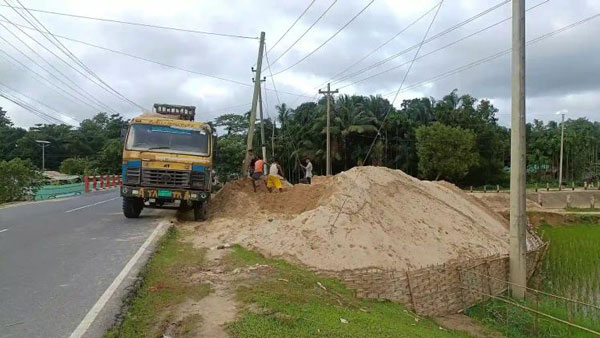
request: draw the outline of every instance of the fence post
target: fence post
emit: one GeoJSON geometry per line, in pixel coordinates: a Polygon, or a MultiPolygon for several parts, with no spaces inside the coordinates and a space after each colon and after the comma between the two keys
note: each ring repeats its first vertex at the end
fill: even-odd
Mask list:
{"type": "Polygon", "coordinates": [[[566,200],[566,207],[569,208],[571,207],[571,195],[567,195],[566,200]]]}
{"type": "Polygon", "coordinates": [[[536,308],[535,318],[534,325],[534,332],[536,337],[538,332],[539,318],[537,310],[538,312],[539,310],[539,295],[537,290],[535,290],[536,308]]]}
{"type": "Polygon", "coordinates": [[[540,206],[542,206],[542,200],[541,193],[538,193],[537,196],[537,201],[540,206]]]}
{"type": "Polygon", "coordinates": [[[500,191],[500,187],[501,186],[497,185],[496,190],[497,193],[501,192],[500,191]]]}
{"type": "MultiPolygon", "coordinates": [[[[546,191],[549,191],[549,183],[546,183],[546,191]]],[[[559,189],[560,191],[560,188],[559,189]]]]}
{"type": "Polygon", "coordinates": [[[116,178],[114,173],[112,176],[112,185],[113,187],[116,186],[116,178]]]}
{"type": "Polygon", "coordinates": [[[591,195],[590,200],[590,207],[591,209],[595,209],[595,199],[594,195],[591,195]]]}
{"type": "Polygon", "coordinates": [[[572,191],[576,190],[575,189],[575,183],[573,180],[572,185],[572,191]]]}
{"type": "Polygon", "coordinates": [[[89,178],[86,174],[84,177],[84,192],[87,193],[90,191],[89,182],[89,178]]]}
{"type": "Polygon", "coordinates": [[[535,192],[538,192],[538,185],[539,184],[535,183],[535,192]]]}
{"type": "Polygon", "coordinates": [[[473,193],[473,186],[470,186],[470,193],[473,193]]]}
{"type": "Polygon", "coordinates": [[[484,185],[483,187],[483,191],[485,194],[487,189],[486,188],[487,185],[484,185]]]}
{"type": "Polygon", "coordinates": [[[588,185],[587,181],[584,181],[584,190],[587,190],[588,189],[588,185]]]}
{"type": "Polygon", "coordinates": [[[107,188],[110,187],[110,176],[108,173],[106,176],[106,186],[107,188]]]}
{"type": "Polygon", "coordinates": [[[101,173],[100,178],[100,189],[103,189],[104,187],[104,177],[101,173]]]}

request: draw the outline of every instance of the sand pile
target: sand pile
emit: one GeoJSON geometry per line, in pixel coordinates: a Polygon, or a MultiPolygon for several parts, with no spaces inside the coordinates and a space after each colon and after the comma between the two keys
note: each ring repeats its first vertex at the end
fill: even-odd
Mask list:
{"type": "MultiPolygon", "coordinates": [[[[510,194],[507,192],[493,192],[489,193],[475,193],[469,194],[482,202],[487,206],[493,210],[497,212],[503,213],[507,212],[510,208],[510,194]]],[[[541,210],[542,208],[539,204],[529,198],[533,198],[529,195],[526,200],[527,210],[541,210]]]]}
{"type": "Polygon", "coordinates": [[[209,221],[200,226],[196,241],[198,245],[211,246],[226,243],[238,243],[255,248],[267,255],[283,257],[315,268],[336,270],[375,267],[401,269],[412,269],[445,262],[508,252],[508,225],[504,219],[470,196],[448,183],[421,181],[400,171],[379,167],[358,167],[330,178],[318,178],[313,185],[297,185],[282,193],[252,192],[251,181],[239,181],[227,184],[213,200],[209,221]]]}

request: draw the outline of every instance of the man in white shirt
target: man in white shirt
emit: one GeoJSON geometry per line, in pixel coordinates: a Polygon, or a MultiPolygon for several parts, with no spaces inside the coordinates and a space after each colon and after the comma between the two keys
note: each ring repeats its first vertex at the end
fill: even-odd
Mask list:
{"type": "Polygon", "coordinates": [[[307,184],[311,184],[312,183],[312,179],[313,173],[312,175],[313,166],[311,162],[309,157],[307,156],[305,160],[306,161],[306,165],[302,165],[301,163],[301,167],[305,170],[305,176],[307,184]]]}

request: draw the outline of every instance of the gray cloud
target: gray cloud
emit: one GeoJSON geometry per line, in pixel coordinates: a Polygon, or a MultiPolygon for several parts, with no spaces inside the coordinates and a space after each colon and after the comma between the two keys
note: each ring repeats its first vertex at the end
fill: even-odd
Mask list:
{"type": "MultiPolygon", "coordinates": [[[[34,13],[53,32],[180,67],[251,84],[251,66],[256,62],[258,41],[159,30],[34,13]]],[[[30,7],[138,22],[255,36],[263,29],[267,35],[267,46],[272,45],[304,9],[309,1],[254,1],[170,3],[155,1],[107,1],[100,4],[72,1],[50,4],[40,0],[25,2],[30,7]]],[[[599,99],[600,46],[597,42],[600,31],[599,21],[592,21],[528,47],[527,85],[529,118],[556,119],[551,113],[560,109],[569,109],[574,115],[597,119],[599,99]]],[[[211,119],[222,113],[246,111],[249,106],[224,110],[220,108],[250,103],[253,88],[183,72],[66,41],[66,45],[93,70],[124,95],[148,108],[156,101],[196,105],[204,119],[211,119]]],[[[377,47],[435,4],[436,0],[400,3],[394,0],[377,0],[367,11],[319,51],[287,72],[275,77],[278,90],[312,96],[317,92],[311,90],[377,47]]],[[[418,94],[438,98],[455,88],[481,98],[490,98],[500,110],[500,121],[507,124],[510,105],[510,55],[498,59],[425,86],[413,89],[402,96],[418,94]]],[[[510,21],[417,61],[405,85],[420,82],[510,47],[510,21]]],[[[534,38],[600,11],[598,4],[590,0],[565,1],[553,0],[528,13],[528,38],[534,38]]],[[[273,66],[273,72],[291,65],[325,40],[367,4],[368,0],[339,1],[323,19],[284,57],[273,66]]],[[[39,81],[0,59],[0,81],[79,120],[90,117],[97,111],[64,99],[39,81]]],[[[501,1],[448,0],[444,4],[430,34],[435,34],[501,1]]],[[[508,4],[422,47],[421,56],[511,15],[508,4]]],[[[39,52],[80,86],[128,117],[140,110],[101,90],[45,52],[39,52]]],[[[352,69],[360,69],[419,42],[431,18],[430,14],[374,55],[352,69]]],[[[407,66],[343,89],[344,93],[381,94],[398,88],[407,66]]],[[[268,56],[273,61],[328,7],[331,1],[317,1],[301,20],[268,56]]],[[[1,98],[0,103],[19,126],[31,126],[41,120],[1,98]]],[[[415,55],[411,52],[352,79],[357,80],[410,60],[415,55]]],[[[281,100],[289,104],[309,100],[281,93],[281,100]]],[[[22,20],[7,8],[0,8],[0,13],[21,24],[22,20]]],[[[21,60],[27,62],[8,46],[0,45],[2,49],[21,60]]],[[[271,111],[276,103],[274,92],[268,92],[271,111]]],[[[0,27],[0,35],[8,39],[8,33],[0,27]]],[[[264,75],[269,75],[264,63],[264,75]]],[[[529,7],[540,1],[527,3],[529,7]]],[[[267,88],[273,87],[268,79],[267,88]]]]}

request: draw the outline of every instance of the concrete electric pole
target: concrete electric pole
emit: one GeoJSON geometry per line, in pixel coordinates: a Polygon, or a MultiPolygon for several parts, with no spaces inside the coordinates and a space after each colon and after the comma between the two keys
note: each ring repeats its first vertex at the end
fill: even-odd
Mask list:
{"type": "Polygon", "coordinates": [[[559,190],[562,190],[563,164],[563,155],[564,135],[564,127],[565,110],[560,111],[556,113],[562,115],[561,130],[561,135],[560,152],[560,156],[559,175],[559,190]]]}
{"type": "Polygon", "coordinates": [[[330,86],[330,82],[327,85],[327,91],[319,90],[319,93],[326,95],[327,101],[327,113],[326,136],[326,175],[329,176],[331,175],[331,155],[330,120],[330,116],[331,94],[335,94],[339,92],[339,90],[331,91],[330,86]]]}
{"type": "Polygon", "coordinates": [[[509,277],[511,284],[511,294],[514,298],[521,299],[525,298],[526,274],[526,230],[527,226],[526,211],[526,122],[525,65],[525,0],[512,0],[512,110],[511,133],[511,162],[510,185],[510,234],[509,277]]]}
{"type": "MultiPolygon", "coordinates": [[[[247,172],[250,161],[250,151],[253,151],[253,140],[257,107],[261,88],[260,85],[261,81],[255,81],[250,117],[248,132],[247,143],[247,149],[244,160],[242,174],[245,176],[247,172]]],[[[261,31],[260,37],[259,48],[257,62],[256,74],[255,78],[260,80],[261,76],[261,71],[264,48],[265,33],[261,31]]]]}
{"type": "MultiPolygon", "coordinates": [[[[260,118],[261,124],[260,122],[261,134],[261,144],[263,160],[267,163],[267,158],[264,128],[264,120],[263,107],[262,90],[259,90],[259,100],[260,118]]],[[[265,77],[259,82],[264,82],[266,81],[266,77],[265,77]]]]}

